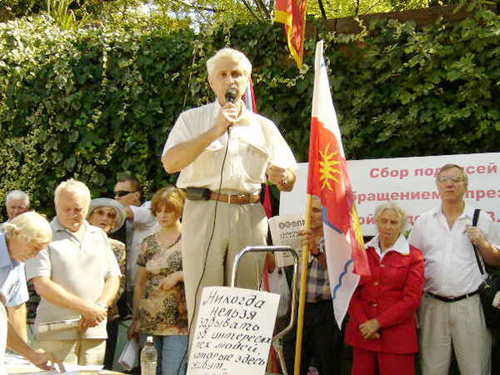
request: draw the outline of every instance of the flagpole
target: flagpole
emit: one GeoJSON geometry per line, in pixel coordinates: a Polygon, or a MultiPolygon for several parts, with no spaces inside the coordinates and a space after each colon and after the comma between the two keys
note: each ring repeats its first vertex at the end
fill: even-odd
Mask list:
{"type": "MultiPolygon", "coordinates": [[[[309,241],[304,241],[302,248],[302,257],[300,289],[297,324],[295,354],[294,371],[294,375],[300,375],[302,343],[303,339],[303,329],[305,305],[307,288],[308,269],[309,257],[309,241]]],[[[304,230],[310,230],[310,224],[312,205],[312,195],[307,194],[307,200],[305,220],[304,230]]]]}

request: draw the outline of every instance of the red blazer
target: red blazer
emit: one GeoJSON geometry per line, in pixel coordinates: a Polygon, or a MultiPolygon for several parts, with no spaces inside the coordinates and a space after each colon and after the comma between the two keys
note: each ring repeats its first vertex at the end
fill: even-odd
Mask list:
{"type": "Polygon", "coordinates": [[[416,328],[416,311],[420,304],[423,293],[424,279],[424,257],[420,250],[410,245],[410,251],[407,256],[395,251],[388,251],[380,263],[380,257],[372,246],[368,248],[367,252],[371,273],[371,278],[362,277],[351,300],[349,308],[349,320],[346,332],[346,344],[372,351],[401,354],[418,352],[418,346],[416,328]],[[360,324],[375,317],[381,324],[380,333],[380,339],[368,340],[363,338],[358,328],[360,324]]]}

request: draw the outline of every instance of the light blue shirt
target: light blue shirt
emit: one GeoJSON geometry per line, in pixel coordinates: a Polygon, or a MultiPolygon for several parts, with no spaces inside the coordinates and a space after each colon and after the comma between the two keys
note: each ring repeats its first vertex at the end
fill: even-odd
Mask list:
{"type": "Polygon", "coordinates": [[[0,233],[0,302],[3,302],[6,306],[11,307],[18,306],[26,302],[29,298],[26,282],[24,263],[20,263],[12,259],[8,251],[5,234],[0,233]]]}

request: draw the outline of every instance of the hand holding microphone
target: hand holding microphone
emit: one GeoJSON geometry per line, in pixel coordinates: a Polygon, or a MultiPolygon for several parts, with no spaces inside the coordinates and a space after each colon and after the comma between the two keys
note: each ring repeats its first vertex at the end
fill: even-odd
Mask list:
{"type": "Polygon", "coordinates": [[[226,132],[237,120],[240,114],[240,107],[237,102],[238,92],[236,88],[229,88],[225,93],[225,103],[221,107],[216,120],[214,127],[218,129],[219,136],[226,132]]]}

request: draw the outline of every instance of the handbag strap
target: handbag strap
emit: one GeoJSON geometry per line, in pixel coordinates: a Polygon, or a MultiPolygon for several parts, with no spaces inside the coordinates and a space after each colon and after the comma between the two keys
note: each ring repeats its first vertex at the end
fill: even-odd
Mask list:
{"type": "MultiPolygon", "coordinates": [[[[476,259],[481,275],[485,274],[484,273],[484,268],[480,259],[479,251],[475,245],[473,245],[473,247],[476,259]]],[[[479,217],[480,209],[475,209],[474,212],[473,216],[472,225],[473,227],[477,226],[478,221],[479,217]]]]}

